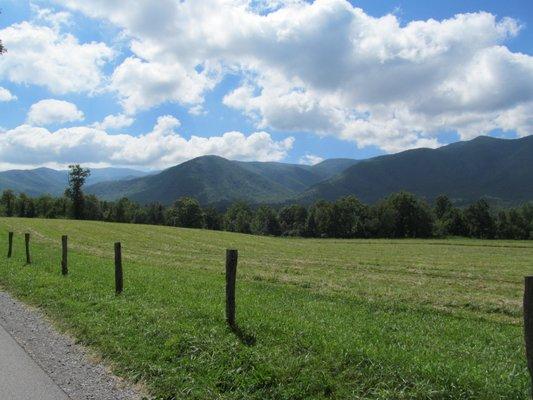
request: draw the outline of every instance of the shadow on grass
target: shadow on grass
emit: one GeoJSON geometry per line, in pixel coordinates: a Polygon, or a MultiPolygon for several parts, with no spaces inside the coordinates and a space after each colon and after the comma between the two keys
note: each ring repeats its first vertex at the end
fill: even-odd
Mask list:
{"type": "Polygon", "coordinates": [[[229,328],[244,345],[249,346],[254,346],[256,343],[256,337],[252,334],[247,332],[236,324],[232,324],[234,325],[229,325],[229,328]]]}

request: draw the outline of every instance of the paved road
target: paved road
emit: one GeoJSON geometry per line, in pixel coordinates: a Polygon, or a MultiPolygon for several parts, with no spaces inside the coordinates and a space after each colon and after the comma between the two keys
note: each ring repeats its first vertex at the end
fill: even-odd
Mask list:
{"type": "Polygon", "coordinates": [[[0,399],[11,400],[68,400],[69,398],[51,379],[44,371],[24,350],[9,334],[0,324],[0,399]]]}

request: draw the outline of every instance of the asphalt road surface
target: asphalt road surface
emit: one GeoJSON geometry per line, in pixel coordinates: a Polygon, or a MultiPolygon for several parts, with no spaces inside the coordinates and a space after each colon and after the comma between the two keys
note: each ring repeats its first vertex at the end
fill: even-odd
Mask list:
{"type": "Polygon", "coordinates": [[[0,290],[0,400],[137,400],[149,398],[127,382],[113,376],[104,364],[97,362],[85,348],[75,343],[75,339],[57,331],[38,309],[28,307],[5,292],[0,290]]]}
{"type": "Polygon", "coordinates": [[[21,400],[68,400],[69,398],[52,380],[45,372],[25,351],[10,335],[0,324],[0,399],[21,400]]]}

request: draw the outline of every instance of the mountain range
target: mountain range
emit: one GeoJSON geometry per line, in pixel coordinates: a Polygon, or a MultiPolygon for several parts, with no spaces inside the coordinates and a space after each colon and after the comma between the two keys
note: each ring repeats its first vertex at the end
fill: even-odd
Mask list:
{"type": "Polygon", "coordinates": [[[105,199],[113,199],[125,197],[141,203],[158,202],[169,204],[183,196],[192,196],[204,204],[223,204],[237,200],[242,200],[254,203],[276,203],[292,198],[311,186],[327,179],[341,172],[350,166],[356,164],[357,160],[343,159],[330,159],[313,166],[268,162],[250,162],[232,161],[216,156],[202,156],[167,169],[158,174],[119,182],[104,182],[87,187],[87,191],[105,199]]]}
{"type": "MultiPolygon", "coordinates": [[[[62,195],[68,183],[68,171],[64,170],[56,170],[44,167],[30,170],[11,170],[0,172],[0,191],[10,189],[20,193],[25,193],[30,196],[38,196],[44,194],[48,194],[56,196],[62,195]]],[[[96,168],[91,170],[91,173],[86,183],[90,185],[105,181],[112,181],[128,179],[145,176],[149,173],[125,168],[96,168]]]]}
{"type": "Polygon", "coordinates": [[[404,190],[431,201],[441,194],[447,194],[455,204],[467,204],[475,200],[483,198],[509,204],[516,204],[533,199],[533,136],[516,139],[502,139],[483,136],[469,141],[458,142],[435,149],[414,149],[391,155],[381,156],[366,160],[350,167],[338,175],[308,189],[296,198],[301,202],[309,202],[319,199],[333,200],[346,195],[354,195],[364,202],[373,203],[391,193],[404,190]]]}
{"type": "MultiPolygon", "coordinates": [[[[244,200],[253,203],[282,203],[297,202],[308,204],[319,199],[333,200],[346,195],[355,195],[364,202],[373,203],[395,191],[406,190],[430,201],[441,194],[446,194],[457,204],[466,204],[480,198],[486,198],[506,204],[516,204],[533,199],[533,136],[516,139],[500,139],[484,136],[468,141],[458,142],[435,149],[421,148],[359,161],[351,159],[329,159],[313,166],[272,162],[252,162],[232,161],[216,156],[201,156],[157,173],[117,168],[93,169],[86,187],[87,192],[109,200],[125,197],[140,203],[158,202],[170,204],[181,196],[193,196],[203,204],[225,204],[237,200],[244,200]]],[[[46,192],[57,196],[63,192],[67,182],[67,172],[39,168],[34,170],[16,170],[0,172],[0,190],[8,188],[34,196],[46,192]]]]}

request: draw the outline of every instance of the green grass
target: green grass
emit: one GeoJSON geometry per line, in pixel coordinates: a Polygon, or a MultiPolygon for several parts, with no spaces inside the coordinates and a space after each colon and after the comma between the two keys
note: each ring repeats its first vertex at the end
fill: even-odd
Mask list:
{"type": "Polygon", "coordinates": [[[22,300],[39,307],[62,329],[69,332],[112,364],[116,373],[133,381],[143,382],[151,393],[161,399],[185,398],[195,399],[528,399],[529,383],[524,356],[521,311],[522,279],[533,271],[533,242],[457,240],[336,240],[266,238],[228,233],[149,226],[56,220],[0,219],[0,251],[7,250],[7,231],[16,231],[14,257],[8,261],[2,253],[0,260],[0,285],[22,300]],[[237,291],[237,319],[242,331],[241,338],[224,326],[224,264],[226,248],[239,248],[237,291]],[[121,296],[114,296],[113,242],[122,241],[126,292],[121,296]],[[60,276],[60,235],[69,234],[70,276],[60,276]],[[31,231],[33,265],[24,265],[23,234],[31,231]]]}

